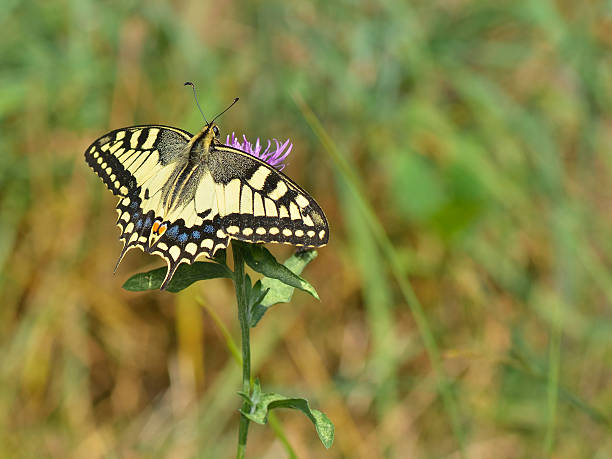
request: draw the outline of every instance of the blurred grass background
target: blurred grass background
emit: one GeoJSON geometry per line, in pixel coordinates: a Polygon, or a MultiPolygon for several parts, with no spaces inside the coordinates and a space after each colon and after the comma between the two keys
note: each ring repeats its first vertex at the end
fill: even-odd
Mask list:
{"type": "MultiPolygon", "coordinates": [[[[456,0],[423,1],[199,2],[57,0],[53,2],[4,0],[0,5],[0,225],[0,457],[232,457],[236,444],[239,373],[213,315],[237,336],[236,307],[229,282],[208,280],[180,294],[124,292],[120,287],[129,274],[162,265],[161,259],[131,252],[114,277],[111,272],[120,250],[113,197],[86,166],[82,155],[87,145],[108,130],[132,124],[161,123],[197,132],[203,122],[183,81],[195,81],[206,115],[216,114],[238,95],[242,100],[220,120],[223,132],[292,139],[294,147],[286,172],[314,195],[326,212],[332,229],[330,243],[304,273],[321,294],[321,304],[302,294],[267,315],[253,333],[254,368],[265,389],[305,396],[335,422],[337,436],[333,449],[326,453],[307,418],[293,412],[278,412],[278,421],[298,457],[612,457],[612,116],[612,12],[609,2],[456,0]],[[435,348],[425,346],[404,288],[409,280],[421,305],[435,348]],[[322,125],[318,128],[301,100],[312,110],[322,125]],[[393,244],[391,253],[381,245],[381,237],[393,244]],[[436,388],[445,387],[446,403],[436,388]]],[[[287,453],[272,428],[252,426],[247,452],[253,457],[283,457],[287,453]]],[[[281,258],[291,253],[287,247],[270,247],[281,258]]]]}

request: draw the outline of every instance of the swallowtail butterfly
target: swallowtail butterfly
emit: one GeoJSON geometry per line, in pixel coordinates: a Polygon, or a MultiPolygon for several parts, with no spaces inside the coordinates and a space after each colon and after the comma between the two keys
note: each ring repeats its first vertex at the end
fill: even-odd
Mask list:
{"type": "Polygon", "coordinates": [[[199,256],[212,257],[219,250],[227,247],[231,239],[256,243],[275,242],[310,248],[323,246],[328,242],[329,230],[325,215],[313,198],[284,174],[263,161],[245,152],[222,143],[218,127],[213,120],[195,135],[181,129],[159,125],[144,125],[118,129],[104,135],[91,144],[85,152],[86,162],[119,199],[117,207],[120,238],[124,243],[117,265],[131,248],[139,248],[145,252],[161,256],[169,266],[161,289],[166,288],[180,263],[193,263],[199,256]]]}

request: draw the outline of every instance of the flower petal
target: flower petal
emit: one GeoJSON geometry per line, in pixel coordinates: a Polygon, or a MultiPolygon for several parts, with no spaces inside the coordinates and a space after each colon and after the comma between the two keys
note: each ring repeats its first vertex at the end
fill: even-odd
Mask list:
{"type": "Polygon", "coordinates": [[[236,148],[262,160],[281,171],[286,165],[282,162],[285,160],[292,150],[293,145],[288,138],[282,145],[277,139],[273,139],[275,144],[275,149],[271,140],[268,140],[266,148],[262,152],[262,144],[260,138],[257,139],[254,145],[249,142],[245,135],[242,135],[242,143],[233,131],[230,137],[229,134],[226,139],[226,145],[236,148]]]}

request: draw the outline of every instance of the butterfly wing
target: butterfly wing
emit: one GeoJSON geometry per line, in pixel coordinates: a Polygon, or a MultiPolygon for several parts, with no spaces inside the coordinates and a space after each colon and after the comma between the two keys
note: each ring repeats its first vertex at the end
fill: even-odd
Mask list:
{"type": "Polygon", "coordinates": [[[321,208],[312,197],[285,175],[266,163],[244,152],[228,146],[216,146],[212,149],[208,162],[208,166],[215,185],[217,204],[219,211],[219,235],[224,234],[231,238],[252,242],[274,242],[306,247],[320,247],[328,242],[329,230],[326,218],[321,208]]]}
{"type": "Polygon", "coordinates": [[[149,240],[151,229],[156,220],[159,206],[159,198],[158,194],[176,167],[177,163],[184,162],[188,156],[187,146],[192,136],[189,132],[166,126],[146,125],[148,126],[136,126],[115,130],[99,138],[88,147],[85,153],[85,160],[112,192],[120,198],[117,208],[119,216],[117,224],[121,230],[120,238],[124,244],[117,266],[127,251],[137,246],[145,251],[150,251],[149,240]]]}
{"type": "Polygon", "coordinates": [[[94,141],[87,149],[85,153],[85,160],[115,195],[127,196],[168,165],[180,160],[184,160],[188,153],[185,148],[192,137],[190,133],[173,127],[148,125],[149,126],[136,126],[115,130],[94,141]]]}

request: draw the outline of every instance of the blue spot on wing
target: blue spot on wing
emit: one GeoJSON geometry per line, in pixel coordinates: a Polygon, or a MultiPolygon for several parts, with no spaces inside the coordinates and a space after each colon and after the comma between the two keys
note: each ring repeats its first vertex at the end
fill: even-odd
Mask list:
{"type": "Polygon", "coordinates": [[[185,233],[181,233],[177,238],[179,242],[183,243],[187,241],[188,239],[188,235],[185,233]]]}
{"type": "Polygon", "coordinates": [[[195,230],[192,233],[192,238],[196,239],[200,239],[201,235],[201,233],[199,231],[195,230]]]}
{"type": "Polygon", "coordinates": [[[214,231],[214,227],[211,225],[206,225],[203,227],[203,231],[207,233],[213,233],[214,231]]]}
{"type": "Polygon", "coordinates": [[[179,231],[179,227],[176,225],[175,225],[168,229],[166,233],[167,235],[168,236],[173,238],[177,236],[179,231]]]}
{"type": "Polygon", "coordinates": [[[147,228],[151,227],[152,223],[152,221],[150,217],[147,217],[144,223],[144,227],[147,228]]]}
{"type": "Polygon", "coordinates": [[[140,229],[141,228],[143,223],[142,219],[140,219],[136,222],[135,227],[136,229],[140,229]]]}
{"type": "Polygon", "coordinates": [[[135,209],[139,206],[139,203],[136,201],[132,201],[130,204],[130,208],[135,209]]]}

